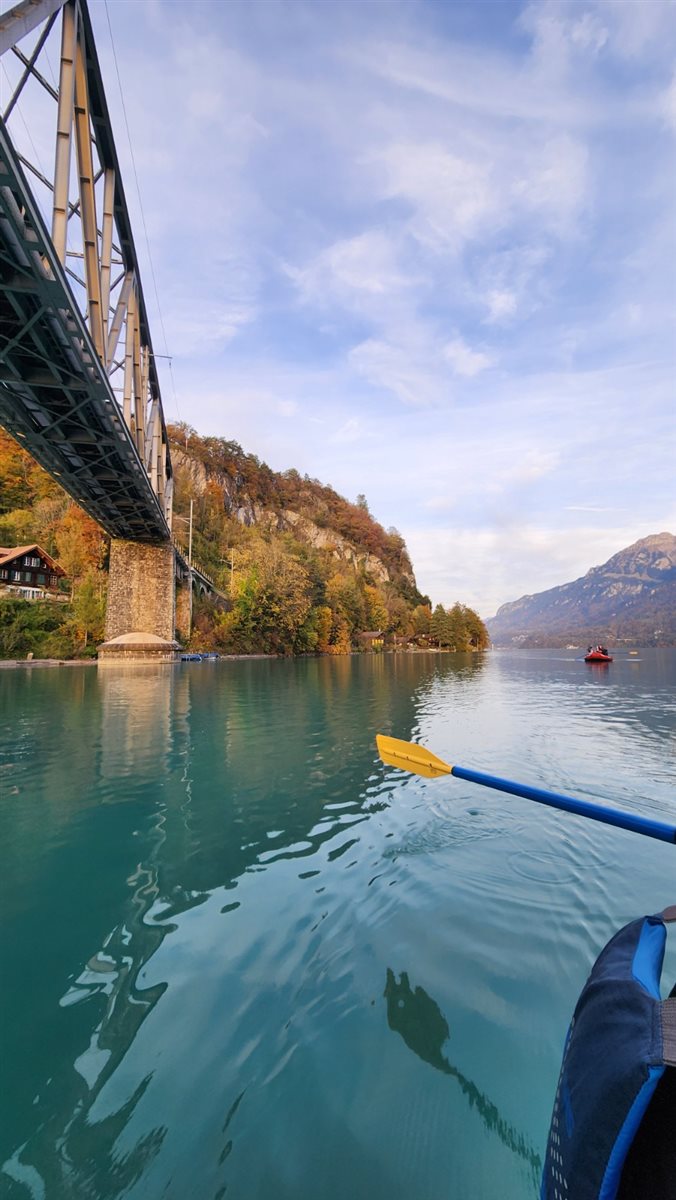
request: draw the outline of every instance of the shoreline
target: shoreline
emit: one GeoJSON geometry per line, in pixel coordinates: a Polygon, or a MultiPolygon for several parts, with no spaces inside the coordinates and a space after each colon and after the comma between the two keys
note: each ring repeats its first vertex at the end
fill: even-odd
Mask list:
{"type": "MultiPolygon", "coordinates": [[[[0,669],[73,667],[84,666],[98,666],[98,658],[88,658],[64,660],[60,659],[23,659],[0,659],[0,669]]],[[[338,656],[329,654],[282,655],[269,653],[251,654],[220,654],[218,661],[238,661],[272,659],[288,660],[307,658],[328,658],[362,656],[365,652],[353,650],[348,654],[338,656]]],[[[384,653],[409,654],[453,654],[457,652],[437,647],[408,647],[384,651],[384,653]]],[[[161,665],[171,666],[180,664],[181,659],[177,658],[174,662],[167,662],[161,665]]],[[[473,650],[462,652],[473,654],[486,652],[473,650]]],[[[134,665],[147,665],[140,662],[134,665]]]]}
{"type": "Polygon", "coordinates": [[[37,668],[50,668],[64,666],[68,667],[97,665],[97,659],[74,659],[70,660],[48,659],[0,659],[0,669],[11,669],[23,667],[37,668]]]}
{"type": "MultiPolygon", "coordinates": [[[[0,669],[35,668],[75,667],[88,666],[98,666],[98,658],[88,658],[64,660],[58,659],[0,659],[0,669]]],[[[233,655],[220,655],[219,660],[276,659],[284,656],[273,654],[238,654],[233,655]]],[[[161,665],[171,666],[179,664],[181,660],[177,658],[174,662],[167,662],[161,665]]],[[[136,664],[124,664],[127,665],[147,665],[147,663],[140,662],[136,664]]]]}

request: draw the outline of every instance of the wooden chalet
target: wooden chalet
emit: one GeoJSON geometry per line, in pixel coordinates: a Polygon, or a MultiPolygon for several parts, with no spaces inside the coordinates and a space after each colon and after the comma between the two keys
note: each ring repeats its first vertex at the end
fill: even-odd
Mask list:
{"type": "Polygon", "coordinates": [[[12,548],[0,548],[0,588],[6,588],[10,591],[19,593],[31,599],[38,598],[46,592],[57,592],[59,579],[65,577],[66,573],[54,559],[36,543],[12,548]]]}
{"type": "Polygon", "coordinates": [[[358,634],[358,641],[364,650],[381,650],[384,645],[384,635],[383,631],[363,631],[358,634]]]}

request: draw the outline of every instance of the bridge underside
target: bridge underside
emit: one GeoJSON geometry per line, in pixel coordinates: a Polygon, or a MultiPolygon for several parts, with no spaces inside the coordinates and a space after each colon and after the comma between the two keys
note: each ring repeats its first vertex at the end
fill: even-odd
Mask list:
{"type": "Polygon", "coordinates": [[[213,583],[195,563],[172,540],[173,470],[157,369],[130,220],[87,0],[20,0],[0,16],[0,53],[4,94],[0,119],[0,422],[112,538],[106,630],[100,661],[174,660],[178,647],[175,630],[186,640],[190,637],[193,589],[217,595],[213,583]],[[46,175],[22,110],[24,102],[37,131],[54,130],[53,175],[46,175]],[[58,85],[49,83],[43,65],[53,74],[49,51],[59,55],[58,85]],[[32,158],[21,132],[25,129],[33,152],[32,158]]]}
{"type": "Polygon", "coordinates": [[[0,369],[0,421],[50,474],[114,537],[157,543],[169,539],[168,525],[145,468],[127,428],[107,376],[101,364],[12,147],[0,121],[0,327],[2,350],[0,369]]]}

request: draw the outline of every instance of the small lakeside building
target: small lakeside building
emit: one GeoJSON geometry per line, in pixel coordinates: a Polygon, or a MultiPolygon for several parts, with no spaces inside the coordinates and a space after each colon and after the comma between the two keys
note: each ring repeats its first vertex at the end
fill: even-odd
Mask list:
{"type": "Polygon", "coordinates": [[[56,595],[60,578],[66,577],[66,572],[52,557],[37,544],[31,544],[12,548],[0,548],[0,589],[6,593],[21,595],[30,601],[56,595]]]}

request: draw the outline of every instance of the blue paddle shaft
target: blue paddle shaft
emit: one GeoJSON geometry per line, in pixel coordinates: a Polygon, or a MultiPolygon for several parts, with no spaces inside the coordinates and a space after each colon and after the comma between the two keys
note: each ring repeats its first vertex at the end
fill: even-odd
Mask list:
{"type": "Polygon", "coordinates": [[[520,784],[512,781],[458,766],[453,766],[451,772],[456,777],[480,785],[535,801],[543,804],[674,844],[676,840],[676,827],[648,818],[538,788],[520,784]]]}

